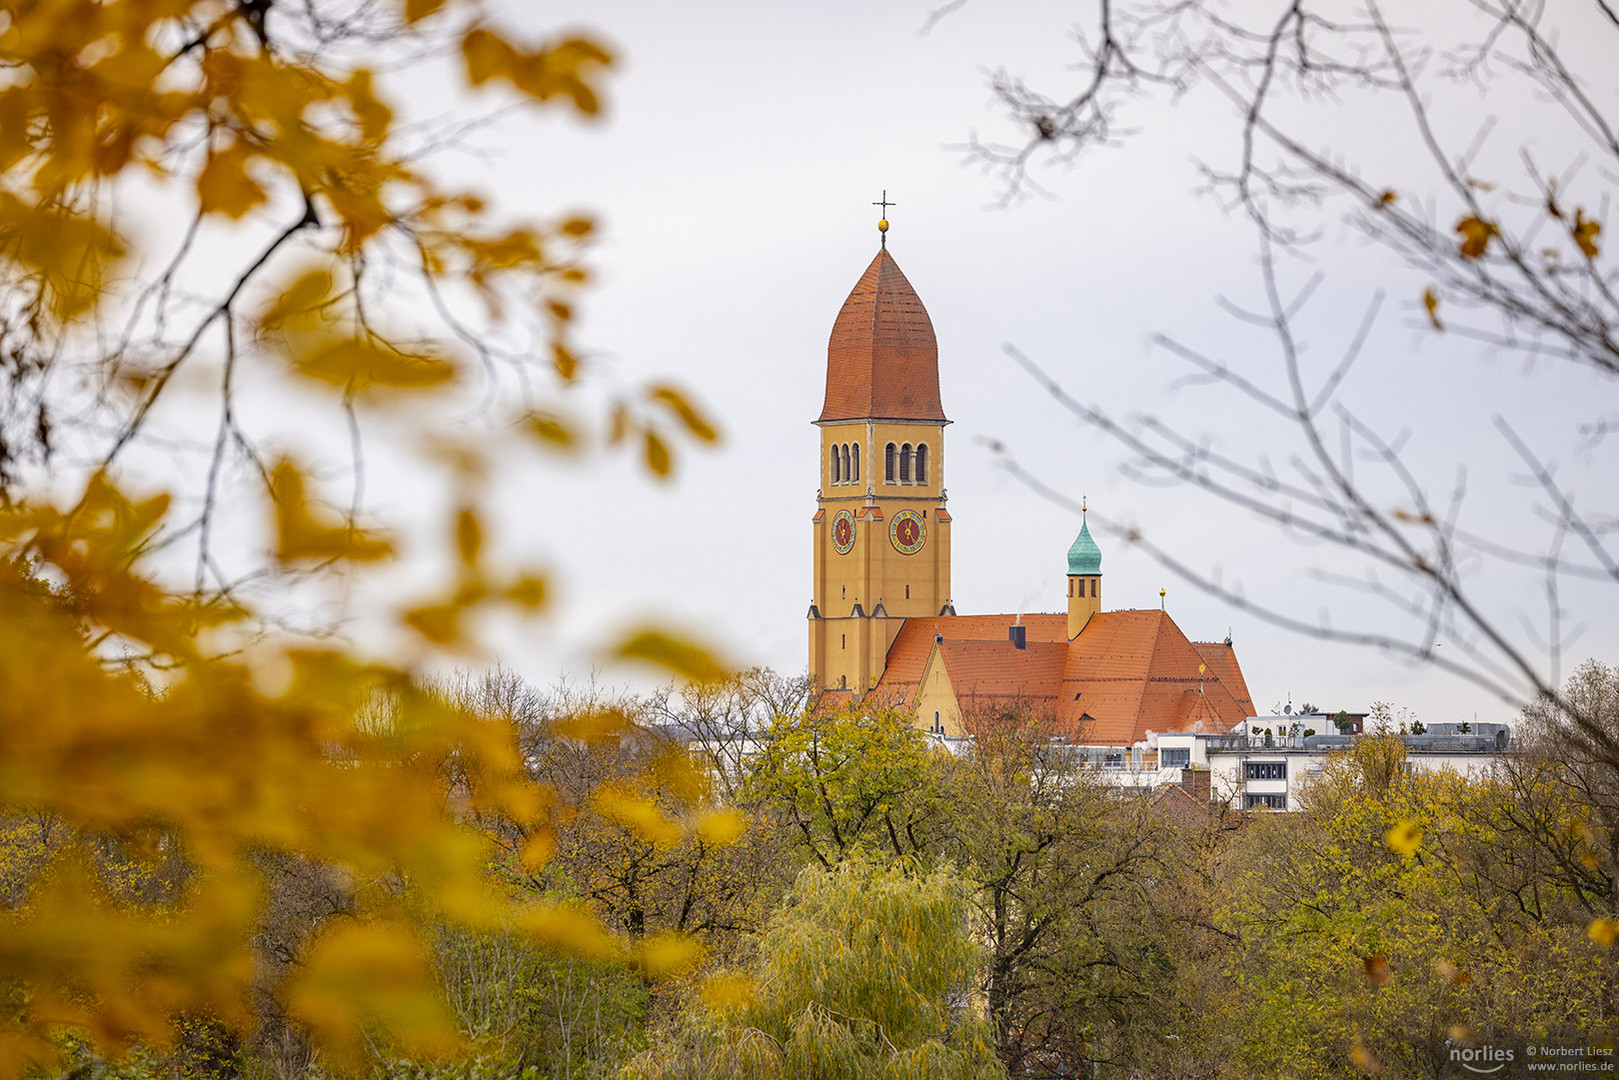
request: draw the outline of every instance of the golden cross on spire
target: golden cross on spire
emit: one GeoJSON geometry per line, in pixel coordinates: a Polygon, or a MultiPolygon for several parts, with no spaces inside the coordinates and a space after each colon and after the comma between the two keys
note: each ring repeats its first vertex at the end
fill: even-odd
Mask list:
{"type": "Polygon", "coordinates": [[[886,218],[886,211],[889,206],[898,204],[887,201],[886,194],[886,190],[884,188],[881,201],[874,201],[871,205],[879,205],[883,211],[883,217],[879,220],[878,226],[881,237],[881,244],[882,250],[886,250],[886,234],[888,227],[888,222],[886,218]]]}

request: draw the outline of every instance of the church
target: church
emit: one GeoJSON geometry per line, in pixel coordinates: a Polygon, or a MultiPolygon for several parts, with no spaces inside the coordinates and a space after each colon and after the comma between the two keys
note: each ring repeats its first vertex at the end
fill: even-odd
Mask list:
{"type": "Polygon", "coordinates": [[[833,323],[828,347],[824,404],[816,424],[820,430],[820,484],[813,527],[813,596],[808,615],[809,671],[826,706],[861,700],[915,711],[918,725],[943,737],[967,737],[1001,716],[1047,720],[1075,743],[1127,748],[1160,733],[1222,734],[1242,724],[1255,711],[1231,642],[1191,642],[1164,610],[1103,611],[1101,552],[1084,523],[1067,553],[1066,610],[1034,615],[959,615],[951,602],[951,518],[945,503],[945,415],[941,401],[937,342],[929,314],[886,247],[887,220],[882,220],[880,250],[855,285],[833,323]]]}

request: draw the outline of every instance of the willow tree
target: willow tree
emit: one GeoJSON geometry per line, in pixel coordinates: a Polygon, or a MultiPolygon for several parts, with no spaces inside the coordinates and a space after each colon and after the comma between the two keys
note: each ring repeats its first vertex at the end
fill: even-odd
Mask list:
{"type": "MultiPolygon", "coordinates": [[[[592,219],[569,211],[521,221],[434,174],[427,128],[401,106],[399,71],[426,72],[485,112],[520,104],[593,119],[612,56],[584,35],[528,42],[503,30],[472,0],[282,4],[261,0],[28,0],[0,7],[0,612],[0,807],[8,821],[4,911],[0,911],[0,1077],[56,1063],[67,1035],[106,1051],[168,1046],[182,1013],[248,1030],[254,992],[272,997],[338,1066],[359,1064],[369,1044],[420,1055],[454,1048],[457,1031],[433,990],[422,919],[519,934],[601,958],[624,947],[571,908],[516,903],[485,879],[486,842],[458,822],[468,812],[498,813],[522,829],[524,860],[544,861],[557,797],[528,778],[512,730],[416,689],[423,666],[477,650],[476,621],[490,609],[529,614],[545,606],[547,575],[489,558],[491,468],[525,453],[634,445],[654,476],[669,474],[673,431],[712,440],[714,429],[673,386],[621,387],[596,382],[572,336],[592,219]],[[380,452],[450,492],[439,520],[411,538],[436,536],[443,573],[392,578],[359,647],[321,632],[371,573],[386,578],[407,546],[367,505],[364,467],[380,452]],[[265,857],[329,867],[333,896],[278,985],[258,986],[250,937],[264,914],[265,857]]],[[[625,640],[622,652],[703,668],[702,653],[650,631],[625,640]]],[[[641,820],[659,834],[684,826],[653,813],[641,820]]]]}
{"type": "Polygon", "coordinates": [[[650,1080],[744,1077],[843,1080],[870,1078],[993,1078],[1006,1076],[995,1055],[993,1030],[976,1013],[970,992],[980,961],[977,946],[968,935],[963,884],[945,869],[923,876],[899,868],[877,869],[867,862],[846,862],[830,872],[813,866],[802,872],[785,906],[766,929],[754,971],[713,975],[703,987],[703,1005],[668,1038],[630,1063],[625,1075],[650,1080]]]}

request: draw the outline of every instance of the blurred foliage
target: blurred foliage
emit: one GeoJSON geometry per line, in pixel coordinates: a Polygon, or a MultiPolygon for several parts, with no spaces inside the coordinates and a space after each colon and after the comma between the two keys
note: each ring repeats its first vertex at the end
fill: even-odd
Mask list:
{"type": "MultiPolygon", "coordinates": [[[[477,193],[445,186],[427,169],[422,127],[390,98],[401,67],[431,65],[464,88],[499,84],[515,100],[594,118],[612,54],[586,36],[530,44],[498,27],[477,0],[276,5],[248,0],[44,0],[0,6],[0,495],[0,1076],[110,1057],[187,1076],[231,1072],[244,1041],[279,1071],[365,1072],[379,1059],[433,1060],[464,1051],[480,1036],[441,994],[443,931],[506,940],[547,964],[628,962],[662,972],[696,947],[679,938],[632,944],[572,898],[524,890],[491,869],[513,847],[535,868],[552,858],[555,826],[581,806],[656,845],[725,844],[736,828],[650,805],[635,783],[562,791],[530,771],[517,728],[476,701],[453,701],[421,677],[450,658],[476,655],[486,611],[526,616],[546,608],[548,574],[491,557],[487,474],[523,439],[542,449],[635,445],[652,477],[669,476],[678,437],[712,443],[717,428],[682,391],[664,382],[605,400],[599,440],[568,401],[592,375],[570,333],[592,219],[568,213],[549,223],[504,221],[477,193]],[[447,569],[386,591],[390,610],[351,645],[331,635],[291,633],[252,602],[267,591],[273,608],[311,596],[307,626],[328,630],[319,597],[353,595],[365,576],[397,572],[407,546],[400,532],[364,519],[365,434],[405,416],[402,453],[455,484],[437,528],[447,569]],[[336,509],[314,431],[329,429],[352,451],[347,510],[336,509]],[[481,392],[484,431],[464,422],[481,392]],[[179,462],[144,472],[154,450],[179,462]]],[[[692,643],[646,628],[618,651],[710,678],[723,669],[692,643]]],[[[657,774],[695,806],[702,777],[681,758],[657,774]]]]}

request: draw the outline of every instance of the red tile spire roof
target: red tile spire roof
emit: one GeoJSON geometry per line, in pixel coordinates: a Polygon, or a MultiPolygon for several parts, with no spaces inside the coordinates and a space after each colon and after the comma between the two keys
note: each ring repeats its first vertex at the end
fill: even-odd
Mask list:
{"type": "Polygon", "coordinates": [[[947,422],[940,401],[937,343],[932,323],[920,299],[887,250],[879,252],[851,291],[834,324],[828,347],[826,394],[820,421],[874,418],[947,422]]]}

